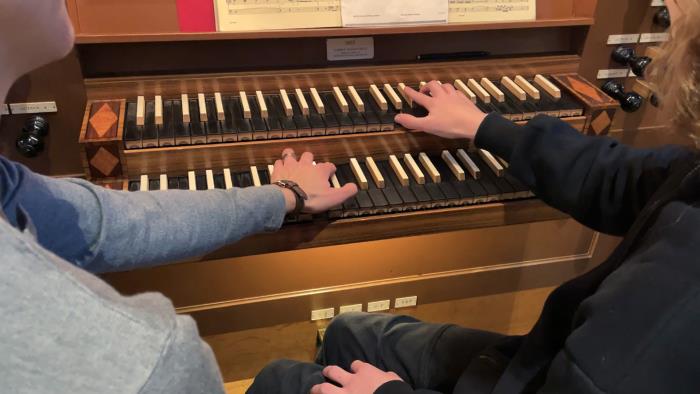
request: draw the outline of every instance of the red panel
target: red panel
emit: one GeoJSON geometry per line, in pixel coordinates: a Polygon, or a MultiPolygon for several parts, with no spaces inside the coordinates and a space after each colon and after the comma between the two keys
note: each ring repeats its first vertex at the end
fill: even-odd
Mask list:
{"type": "Polygon", "coordinates": [[[216,28],[214,12],[214,5],[212,0],[177,0],[177,9],[180,31],[183,32],[215,32],[216,28]]]}

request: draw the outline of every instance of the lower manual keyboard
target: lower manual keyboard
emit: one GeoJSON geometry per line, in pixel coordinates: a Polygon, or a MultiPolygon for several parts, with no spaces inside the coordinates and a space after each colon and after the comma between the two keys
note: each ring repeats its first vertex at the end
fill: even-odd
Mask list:
{"type": "MultiPolygon", "coordinates": [[[[348,163],[338,164],[336,173],[330,180],[331,186],[338,188],[349,183],[357,183],[359,190],[356,196],[316,218],[337,219],[455,207],[534,197],[532,192],[507,171],[508,163],[484,150],[468,151],[460,149],[456,151],[444,151],[439,154],[428,154],[421,152],[414,154],[390,155],[385,161],[370,157],[351,158],[348,163]]],[[[164,174],[154,177],[144,175],[127,183],[129,191],[189,190],[193,191],[202,190],[230,189],[234,187],[259,187],[271,183],[271,174],[274,170],[272,165],[262,166],[251,166],[247,171],[233,172],[228,169],[219,170],[191,171],[186,174],[175,176],[164,174]]],[[[288,221],[300,221],[300,218],[288,218],[288,221]]]]}

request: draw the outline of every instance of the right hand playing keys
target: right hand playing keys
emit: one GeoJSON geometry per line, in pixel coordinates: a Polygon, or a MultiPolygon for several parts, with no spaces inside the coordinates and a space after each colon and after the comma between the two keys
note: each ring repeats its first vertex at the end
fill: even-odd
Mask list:
{"type": "MultiPolygon", "coordinates": [[[[295,152],[290,148],[283,150],[282,159],[276,161],[271,179],[272,183],[282,180],[292,181],[298,184],[308,198],[305,202],[304,213],[321,213],[341,204],[358,193],[358,187],[353,183],[349,183],[338,189],[332,187],[329,180],[336,170],[335,164],[329,163],[319,163],[314,166],[314,155],[306,151],[297,161],[295,152]]],[[[282,188],[285,195],[287,212],[292,212],[296,205],[296,197],[290,189],[282,188]]]]}

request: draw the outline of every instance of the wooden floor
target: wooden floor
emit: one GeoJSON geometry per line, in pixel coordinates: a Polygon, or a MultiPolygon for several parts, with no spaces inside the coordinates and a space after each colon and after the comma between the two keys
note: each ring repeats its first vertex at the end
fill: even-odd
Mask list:
{"type": "MultiPolygon", "coordinates": [[[[205,337],[215,353],[220,366],[228,394],[243,394],[252,382],[252,377],[269,362],[281,358],[309,361],[313,360],[316,350],[316,334],[319,328],[323,328],[327,323],[303,322],[205,337]]],[[[544,301],[553,288],[542,288],[530,290],[492,295],[442,303],[420,305],[416,308],[392,310],[392,313],[411,315],[425,321],[452,323],[464,326],[510,334],[524,334],[532,327],[539,315],[544,301]]]]}

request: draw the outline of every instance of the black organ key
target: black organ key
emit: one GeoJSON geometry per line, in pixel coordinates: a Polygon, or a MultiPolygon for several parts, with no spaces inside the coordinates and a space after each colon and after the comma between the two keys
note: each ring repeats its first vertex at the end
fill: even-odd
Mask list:
{"type": "Polygon", "coordinates": [[[225,189],[225,184],[224,175],[222,174],[215,174],[214,177],[214,184],[216,189],[225,189]]]}
{"type": "Polygon", "coordinates": [[[207,184],[206,177],[205,175],[196,175],[195,180],[196,178],[196,190],[202,191],[203,190],[207,190],[208,188],[207,184]]]}
{"type": "MultiPolygon", "coordinates": [[[[342,177],[341,186],[347,183],[357,183],[351,169],[350,168],[349,164],[343,164],[338,166],[337,167],[337,171],[339,182],[342,177]]],[[[366,190],[359,190],[355,198],[361,210],[369,210],[373,208],[373,204],[371,199],[368,194],[366,190]]]]}
{"type": "Polygon", "coordinates": [[[259,104],[255,95],[248,95],[248,100],[251,111],[251,116],[250,123],[252,124],[254,140],[262,140],[268,138],[268,127],[266,121],[262,117],[259,104]]]}
{"type": "MultiPolygon", "coordinates": [[[[352,197],[344,202],[342,206],[344,216],[356,216],[360,208],[359,204],[356,197],[352,197]]],[[[344,172],[339,170],[337,166],[336,176],[341,187],[349,183],[354,183],[354,178],[346,178],[344,172]]]]}
{"type": "Polygon", "coordinates": [[[238,141],[249,141],[253,140],[253,128],[249,120],[244,117],[242,106],[239,98],[235,97],[231,97],[228,102],[230,109],[238,131],[238,141]]]}
{"type": "Polygon", "coordinates": [[[267,185],[271,184],[271,177],[269,172],[266,168],[262,169],[258,168],[258,174],[260,179],[261,185],[267,185]]]}
{"type": "Polygon", "coordinates": [[[385,176],[385,180],[393,186],[394,190],[396,190],[404,205],[410,208],[415,208],[414,203],[415,205],[418,201],[416,197],[410,187],[402,185],[400,181],[387,161],[382,161],[377,163],[378,166],[382,172],[385,176]]]}
{"type": "Polygon", "coordinates": [[[223,142],[222,133],[222,128],[217,115],[218,112],[216,106],[215,99],[212,97],[205,99],[207,111],[207,121],[205,125],[207,136],[207,143],[218,143],[223,142]]]}
{"type": "MultiPolygon", "coordinates": [[[[393,207],[399,207],[403,205],[403,201],[401,197],[395,188],[394,183],[389,179],[389,175],[381,164],[386,162],[377,161],[376,164],[381,174],[385,181],[385,186],[381,189],[389,205],[393,207]]],[[[371,183],[374,184],[374,179],[371,179],[371,183]]]]}
{"type": "Polygon", "coordinates": [[[235,184],[242,188],[251,187],[253,186],[253,182],[251,173],[248,170],[247,172],[237,173],[235,175],[235,179],[234,184],[235,184]]]}
{"type": "Polygon", "coordinates": [[[354,102],[350,97],[351,95],[348,90],[342,91],[348,102],[348,115],[354,126],[354,133],[363,133],[368,131],[368,121],[364,115],[358,109],[354,102]]]}
{"type": "Polygon", "coordinates": [[[158,147],[158,130],[155,123],[155,102],[148,100],[145,106],[145,124],[143,129],[142,140],[143,148],[153,148],[158,147]]]}
{"type": "Polygon", "coordinates": [[[327,112],[330,111],[334,115],[338,122],[340,134],[350,134],[354,132],[354,125],[347,113],[343,113],[337,102],[333,93],[319,93],[324,103],[327,112]]]}
{"type": "Polygon", "coordinates": [[[184,176],[182,176],[177,178],[178,184],[178,188],[181,190],[189,190],[189,182],[188,177],[184,176]]]}
{"type": "Polygon", "coordinates": [[[513,197],[514,191],[513,187],[504,179],[502,177],[498,177],[491,169],[481,158],[477,153],[473,153],[475,154],[470,154],[472,159],[477,166],[481,169],[482,175],[484,181],[488,180],[492,184],[495,186],[498,191],[498,196],[503,199],[508,199],[513,197]]]}
{"type": "Polygon", "coordinates": [[[174,130],[174,119],[173,100],[163,100],[163,125],[158,126],[159,146],[164,147],[171,146],[175,145],[174,130]]]}
{"type": "Polygon", "coordinates": [[[129,191],[131,192],[135,192],[140,191],[140,181],[130,181],[129,184],[129,191]]]}
{"type": "Polygon", "coordinates": [[[339,122],[335,116],[326,109],[325,114],[320,114],[315,105],[310,93],[305,93],[304,95],[309,106],[309,119],[312,124],[313,135],[335,135],[339,133],[339,122]],[[319,125],[318,118],[320,118],[324,125],[324,134],[320,134],[320,128],[315,127],[315,123],[319,125]]]}
{"type": "Polygon", "coordinates": [[[431,161],[441,176],[441,182],[437,184],[439,185],[440,189],[447,199],[453,205],[457,203],[463,198],[459,192],[456,189],[450,180],[449,181],[450,177],[455,178],[452,172],[444,163],[442,157],[438,156],[429,156],[431,161]]]}
{"type": "Polygon", "coordinates": [[[363,102],[365,107],[364,112],[360,113],[365,119],[367,123],[367,132],[377,132],[382,130],[382,123],[380,118],[374,110],[370,103],[366,101],[368,96],[371,100],[375,100],[371,96],[367,90],[357,90],[358,95],[359,95],[363,102]]]}
{"type": "Polygon", "coordinates": [[[476,181],[483,189],[485,193],[485,199],[489,201],[495,200],[500,198],[501,192],[488,174],[490,173],[490,169],[488,167],[480,158],[477,153],[471,152],[467,152],[468,155],[481,171],[481,178],[476,181]]]}
{"type": "Polygon", "coordinates": [[[290,102],[292,106],[293,112],[292,119],[296,125],[298,137],[306,137],[311,136],[314,129],[318,130],[323,129],[323,133],[325,134],[325,125],[319,117],[317,120],[321,124],[317,123],[314,125],[311,124],[311,119],[305,115],[302,110],[300,105],[297,100],[296,95],[292,96],[294,97],[290,96],[290,102]]]}
{"type": "Polygon", "coordinates": [[[517,108],[521,115],[517,118],[512,116],[511,120],[516,121],[526,121],[532,119],[537,113],[537,109],[530,97],[526,95],[526,100],[521,100],[517,97],[509,90],[504,86],[500,85],[503,92],[504,92],[506,99],[510,102],[513,107],[517,108]]]}
{"type": "Polygon", "coordinates": [[[206,144],[206,127],[205,123],[201,121],[200,116],[198,100],[195,98],[189,98],[190,120],[190,130],[191,144],[206,144]]]}
{"type": "Polygon", "coordinates": [[[560,117],[571,117],[582,116],[584,112],[582,105],[570,94],[566,91],[562,90],[562,96],[559,101],[560,111],[560,117]]]}
{"type": "Polygon", "coordinates": [[[368,188],[367,192],[371,199],[375,208],[377,208],[379,212],[386,211],[386,207],[390,205],[381,189],[379,189],[375,182],[374,178],[370,175],[370,171],[366,164],[358,161],[363,172],[367,178],[368,184],[368,188]]]}
{"type": "Polygon", "coordinates": [[[504,95],[504,102],[501,104],[507,109],[510,120],[515,121],[522,121],[524,117],[525,110],[518,99],[512,95],[510,91],[498,81],[491,81],[504,95]]]}
{"type": "Polygon", "coordinates": [[[156,191],[160,190],[160,180],[158,179],[150,179],[149,182],[149,191],[156,191]]]}
{"type": "Polygon", "coordinates": [[[373,112],[379,120],[381,125],[380,131],[389,131],[394,130],[395,126],[394,119],[396,114],[391,105],[389,105],[389,109],[386,111],[382,110],[376,102],[374,98],[371,93],[367,89],[362,91],[358,91],[358,93],[364,102],[366,108],[366,112],[373,112]]]}
{"type": "Polygon", "coordinates": [[[177,177],[169,177],[168,180],[168,189],[171,190],[176,190],[180,188],[179,183],[179,178],[177,177]]]}
{"type": "Polygon", "coordinates": [[[137,102],[128,102],[126,108],[126,116],[124,138],[125,149],[138,149],[142,148],[142,136],[143,128],[136,125],[137,109],[137,102]]]}
{"type": "MultiPolygon", "coordinates": [[[[172,110],[173,112],[172,125],[175,145],[190,145],[191,141],[189,129],[189,123],[185,123],[183,120],[183,111],[182,107],[183,103],[179,100],[172,100],[172,110]]],[[[183,104],[188,105],[188,102],[183,104]]]]}
{"type": "Polygon", "coordinates": [[[226,97],[222,97],[222,102],[224,110],[224,114],[225,118],[223,122],[221,122],[222,134],[222,138],[223,142],[234,142],[238,141],[238,131],[236,122],[235,117],[230,99],[226,97]]]}
{"type": "Polygon", "coordinates": [[[269,139],[283,138],[289,138],[296,137],[296,126],[292,118],[287,117],[281,99],[279,95],[266,96],[266,101],[270,115],[268,120],[268,124],[270,128],[269,139]]]}

